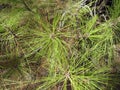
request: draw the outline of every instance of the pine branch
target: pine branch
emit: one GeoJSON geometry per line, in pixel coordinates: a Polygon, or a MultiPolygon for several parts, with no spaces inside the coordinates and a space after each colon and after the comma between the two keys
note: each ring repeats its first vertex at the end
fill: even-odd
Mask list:
{"type": "Polygon", "coordinates": [[[24,5],[27,10],[33,13],[35,13],[28,5],[24,0],[22,0],[22,1],[24,5]]]}

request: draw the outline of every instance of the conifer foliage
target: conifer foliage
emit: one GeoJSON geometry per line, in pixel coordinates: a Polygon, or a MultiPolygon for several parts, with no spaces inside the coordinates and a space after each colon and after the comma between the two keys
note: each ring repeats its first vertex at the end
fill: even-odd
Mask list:
{"type": "Polygon", "coordinates": [[[119,64],[120,66],[120,33],[120,0],[0,0],[0,90],[117,90],[118,86],[120,82],[118,78],[120,77],[119,73],[120,73],[119,64]]]}

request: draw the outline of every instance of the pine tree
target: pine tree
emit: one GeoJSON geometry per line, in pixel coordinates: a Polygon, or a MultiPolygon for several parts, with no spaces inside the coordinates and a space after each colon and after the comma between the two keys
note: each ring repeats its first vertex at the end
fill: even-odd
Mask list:
{"type": "Polygon", "coordinates": [[[119,77],[119,71],[117,63],[119,59],[118,57],[119,51],[115,49],[118,47],[120,42],[119,39],[119,15],[120,14],[119,9],[120,9],[119,5],[120,1],[118,0],[113,0],[109,7],[106,0],[60,0],[1,0],[0,3],[0,81],[0,89],[11,90],[57,90],[107,90],[112,90],[118,82],[120,81],[116,79],[119,77]],[[101,5],[102,2],[106,5],[101,5]],[[99,12],[102,11],[102,13],[99,12]]]}

